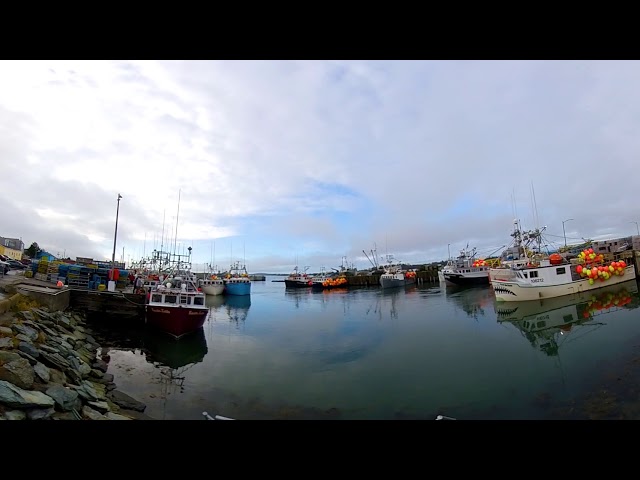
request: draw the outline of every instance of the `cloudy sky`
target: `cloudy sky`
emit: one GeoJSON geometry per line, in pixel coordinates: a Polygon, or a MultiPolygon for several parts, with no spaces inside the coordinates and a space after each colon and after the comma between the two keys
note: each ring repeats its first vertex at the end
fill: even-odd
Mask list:
{"type": "Polygon", "coordinates": [[[439,261],[469,244],[485,257],[509,243],[514,218],[519,218],[524,229],[546,226],[546,239],[552,248],[564,244],[563,219],[568,242],[635,235],[640,221],[640,205],[635,199],[640,177],[640,61],[304,61],[0,61],[0,161],[2,175],[0,236],[22,238],[26,247],[34,241],[51,253],[107,260],[112,256],[118,193],[122,195],[119,211],[116,260],[135,260],[161,247],[182,253],[191,245],[195,266],[213,262],[224,269],[232,260],[245,260],[249,272],[289,273],[297,263],[314,271],[341,265],[343,256],[360,268],[371,266],[362,251],[393,254],[397,260],[415,263],[439,261]]]}

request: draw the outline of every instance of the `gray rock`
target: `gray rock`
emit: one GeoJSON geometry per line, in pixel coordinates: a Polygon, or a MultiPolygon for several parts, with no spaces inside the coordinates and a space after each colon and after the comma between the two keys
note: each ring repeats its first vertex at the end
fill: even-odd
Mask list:
{"type": "Polygon", "coordinates": [[[143,413],[147,406],[143,403],[118,390],[114,390],[109,392],[107,396],[112,402],[122,408],[137,411],[143,413]]]}
{"type": "Polygon", "coordinates": [[[0,337],[0,349],[12,349],[13,347],[13,339],[10,337],[0,337]]]}
{"type": "Polygon", "coordinates": [[[63,315],[59,315],[57,318],[58,323],[62,325],[66,328],[73,328],[71,324],[71,323],[70,319],[63,315]]]}
{"type": "Polygon", "coordinates": [[[20,342],[18,349],[23,352],[27,353],[29,355],[34,358],[38,358],[40,354],[39,350],[32,344],[27,342],[20,342]]]}
{"type": "Polygon", "coordinates": [[[27,418],[30,420],[42,420],[50,418],[55,412],[54,408],[36,408],[27,410],[27,418]]]}
{"type": "Polygon", "coordinates": [[[87,337],[85,333],[84,333],[78,329],[76,329],[72,334],[76,341],[84,341],[86,338],[87,337]]]}
{"type": "Polygon", "coordinates": [[[74,349],[74,347],[64,340],[61,340],[60,345],[60,346],[65,348],[65,349],[69,351],[73,351],[74,349]]]}
{"type": "Polygon", "coordinates": [[[110,420],[132,420],[132,418],[122,415],[111,412],[108,412],[104,415],[110,420]]]}
{"type": "Polygon", "coordinates": [[[54,384],[47,389],[45,394],[54,399],[57,406],[64,411],[70,411],[74,409],[79,409],[81,406],[81,402],[79,398],[78,392],[60,385],[56,385],[54,384]]]}
{"type": "Polygon", "coordinates": [[[72,412],[56,412],[52,415],[51,419],[54,420],[80,420],[81,418],[76,417],[76,415],[72,412]]]}
{"type": "Polygon", "coordinates": [[[40,350],[43,351],[50,353],[58,353],[58,350],[55,348],[45,344],[40,344],[42,345],[39,345],[40,350]]]}
{"type": "Polygon", "coordinates": [[[77,385],[81,385],[82,383],[82,377],[80,373],[76,370],[72,368],[69,368],[65,370],[66,375],[67,375],[71,382],[77,385]]]}
{"type": "Polygon", "coordinates": [[[27,418],[27,414],[23,411],[19,410],[11,410],[13,411],[9,411],[5,412],[5,416],[7,420],[24,420],[27,418]]]}
{"type": "Polygon", "coordinates": [[[14,337],[21,341],[28,342],[26,343],[30,343],[32,342],[30,337],[24,334],[21,333],[17,335],[14,337]]]}
{"type": "Polygon", "coordinates": [[[0,350],[0,365],[16,360],[20,359],[21,357],[18,353],[8,352],[0,350]]]}
{"type": "Polygon", "coordinates": [[[95,401],[89,401],[88,404],[90,407],[101,413],[106,413],[110,411],[110,407],[109,406],[106,402],[102,401],[97,402],[95,401]]]}
{"type": "Polygon", "coordinates": [[[102,360],[100,359],[99,359],[95,361],[92,366],[96,369],[106,373],[108,369],[108,364],[102,360]]]}
{"type": "Polygon", "coordinates": [[[26,336],[31,342],[35,341],[38,337],[38,331],[33,328],[23,324],[15,324],[12,329],[16,330],[19,334],[22,334],[26,336]]]}
{"type": "Polygon", "coordinates": [[[96,357],[95,354],[90,352],[83,347],[75,350],[80,354],[81,359],[87,363],[92,364],[92,362],[94,362],[96,357]]]}
{"type": "Polygon", "coordinates": [[[55,368],[57,368],[63,371],[70,367],[69,363],[58,353],[49,353],[41,351],[42,362],[46,365],[55,368]]]}
{"type": "Polygon", "coordinates": [[[93,381],[100,384],[105,385],[106,390],[111,390],[114,388],[109,388],[109,385],[113,384],[113,382],[114,378],[112,374],[103,374],[105,375],[101,378],[93,378],[92,381],[93,381]]]}
{"type": "Polygon", "coordinates": [[[99,383],[105,383],[101,381],[100,381],[104,376],[105,374],[101,371],[94,368],[95,369],[91,369],[90,376],[93,377],[93,381],[95,381],[99,383]]]}
{"type": "Polygon", "coordinates": [[[76,370],[79,370],[81,364],[81,360],[78,359],[78,358],[71,356],[70,355],[67,359],[68,363],[69,363],[70,367],[76,370]]]}
{"type": "Polygon", "coordinates": [[[79,325],[78,324],[75,328],[75,330],[76,330],[82,333],[86,332],[86,330],[83,326],[79,325]]]}
{"type": "Polygon", "coordinates": [[[53,383],[63,385],[67,383],[68,383],[68,379],[64,372],[54,368],[50,369],[50,382],[53,383]]]}
{"type": "Polygon", "coordinates": [[[0,381],[0,403],[16,408],[39,408],[54,407],[55,401],[47,395],[40,392],[24,390],[6,381],[0,381]]]}
{"type": "Polygon", "coordinates": [[[64,341],[68,343],[71,347],[75,346],[77,340],[72,336],[70,335],[63,335],[62,337],[64,341]]]}
{"type": "Polygon", "coordinates": [[[52,337],[54,337],[58,335],[55,331],[45,326],[42,326],[43,331],[48,335],[52,337]]]}
{"type": "Polygon", "coordinates": [[[79,372],[83,378],[87,378],[91,372],[92,369],[91,368],[87,363],[82,362],[79,369],[78,370],[79,372]]]}
{"type": "Polygon", "coordinates": [[[27,360],[20,357],[19,359],[6,363],[0,367],[0,380],[9,382],[22,389],[29,389],[33,386],[34,380],[34,372],[33,368],[27,360]]]}
{"type": "Polygon", "coordinates": [[[2,337],[11,336],[12,338],[13,334],[13,330],[12,329],[8,327],[0,326],[0,336],[2,337]]]}
{"type": "Polygon", "coordinates": [[[33,357],[27,353],[24,352],[19,350],[16,350],[15,352],[28,361],[32,366],[39,362],[33,357]]]}
{"type": "Polygon", "coordinates": [[[31,321],[35,320],[34,319],[34,316],[32,312],[28,310],[24,310],[26,311],[22,311],[18,312],[18,316],[19,315],[26,320],[31,321]]]}
{"type": "Polygon", "coordinates": [[[98,412],[87,406],[82,407],[82,416],[90,420],[108,420],[108,418],[98,412]]]}
{"type": "Polygon", "coordinates": [[[40,378],[44,383],[48,383],[49,382],[51,377],[50,370],[46,366],[39,362],[38,361],[34,367],[34,372],[38,378],[40,378]]]}

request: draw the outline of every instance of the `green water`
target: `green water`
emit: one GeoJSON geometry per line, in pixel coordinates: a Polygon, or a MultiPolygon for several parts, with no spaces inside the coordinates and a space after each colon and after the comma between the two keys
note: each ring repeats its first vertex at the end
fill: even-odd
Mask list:
{"type": "Polygon", "coordinates": [[[439,413],[461,419],[523,419],[589,417],[581,405],[639,344],[640,327],[638,287],[635,280],[585,298],[567,297],[541,303],[496,303],[490,286],[462,289],[435,285],[385,291],[375,288],[334,291],[289,290],[269,277],[263,282],[253,282],[251,297],[209,297],[210,313],[202,331],[176,341],[163,334],[153,334],[146,329],[126,330],[101,320],[98,337],[109,344],[110,368],[119,389],[147,404],[146,414],[158,419],[202,419],[202,411],[240,419],[434,419],[439,413]]]}

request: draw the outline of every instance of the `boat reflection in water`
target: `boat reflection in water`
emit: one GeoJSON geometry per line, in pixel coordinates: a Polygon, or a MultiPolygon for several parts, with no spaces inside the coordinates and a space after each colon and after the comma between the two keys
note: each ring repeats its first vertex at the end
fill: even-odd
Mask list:
{"type": "Polygon", "coordinates": [[[151,362],[157,362],[173,370],[177,370],[192,366],[202,361],[208,352],[208,349],[204,329],[203,328],[184,336],[178,341],[168,336],[149,331],[142,337],[142,350],[145,352],[147,360],[151,362]]]}
{"type": "Polygon", "coordinates": [[[215,311],[217,310],[224,305],[225,301],[225,296],[223,295],[217,295],[213,296],[211,295],[207,295],[205,299],[205,305],[210,308],[208,309],[211,311],[215,311]]]}
{"type": "Polygon", "coordinates": [[[472,287],[448,286],[445,291],[445,296],[448,301],[465,312],[470,317],[478,321],[480,317],[484,317],[486,308],[495,297],[492,295],[491,286],[476,285],[472,287]]]}
{"type": "Polygon", "coordinates": [[[226,309],[229,320],[238,324],[242,323],[246,320],[251,303],[251,297],[248,295],[230,295],[225,298],[224,305],[226,309]]]}
{"type": "Polygon", "coordinates": [[[638,291],[637,281],[633,279],[627,282],[601,288],[596,291],[581,292],[577,294],[534,301],[508,302],[495,302],[494,306],[497,317],[499,323],[508,322],[514,325],[529,341],[533,347],[542,351],[550,356],[558,356],[559,338],[566,335],[576,327],[598,327],[604,324],[599,317],[604,314],[624,308],[638,308],[638,301],[635,295],[638,291]]]}

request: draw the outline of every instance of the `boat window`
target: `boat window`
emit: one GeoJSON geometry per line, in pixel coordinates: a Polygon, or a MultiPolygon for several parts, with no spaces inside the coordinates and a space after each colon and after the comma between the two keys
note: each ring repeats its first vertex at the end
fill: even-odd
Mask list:
{"type": "Polygon", "coordinates": [[[538,271],[531,271],[530,274],[530,278],[537,278],[538,276],[538,271]]]}
{"type": "Polygon", "coordinates": [[[204,299],[201,297],[195,297],[193,300],[194,305],[204,305],[204,299]]]}
{"type": "Polygon", "coordinates": [[[523,272],[524,278],[528,278],[528,276],[526,272],[523,272]]]}
{"type": "Polygon", "coordinates": [[[180,303],[182,304],[186,304],[188,303],[187,298],[189,297],[184,296],[180,296],[180,303]]]}
{"type": "Polygon", "coordinates": [[[177,298],[176,295],[165,295],[165,302],[168,303],[176,303],[177,298]]]}
{"type": "Polygon", "coordinates": [[[538,321],[536,325],[537,327],[538,328],[542,328],[546,326],[546,322],[544,321],[539,321],[539,323],[538,321]]]}
{"type": "Polygon", "coordinates": [[[556,268],[556,274],[560,275],[561,274],[565,274],[566,270],[565,267],[559,267],[561,268],[556,268]]]}
{"type": "Polygon", "coordinates": [[[162,300],[162,295],[156,294],[155,293],[152,297],[152,301],[155,302],[161,302],[162,300]]]}

